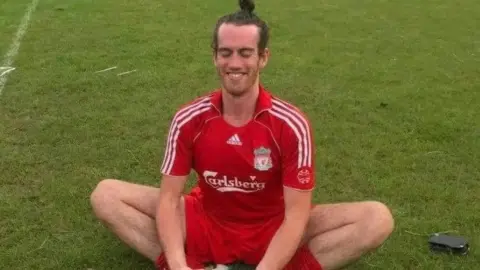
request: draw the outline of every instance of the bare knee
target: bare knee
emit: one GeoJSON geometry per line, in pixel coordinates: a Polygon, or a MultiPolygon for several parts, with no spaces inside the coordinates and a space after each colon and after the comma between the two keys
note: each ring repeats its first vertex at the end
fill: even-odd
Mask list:
{"type": "Polygon", "coordinates": [[[394,229],[394,220],[390,210],[386,205],[380,202],[373,201],[371,202],[365,202],[365,213],[362,222],[365,235],[371,236],[363,238],[366,240],[365,245],[367,249],[374,249],[382,245],[389,236],[390,236],[394,229]]]}
{"type": "Polygon", "coordinates": [[[95,215],[100,219],[105,220],[110,212],[110,208],[120,199],[117,194],[118,186],[121,182],[121,181],[113,179],[104,179],[99,182],[93,191],[90,196],[90,202],[93,209],[95,215]]]}

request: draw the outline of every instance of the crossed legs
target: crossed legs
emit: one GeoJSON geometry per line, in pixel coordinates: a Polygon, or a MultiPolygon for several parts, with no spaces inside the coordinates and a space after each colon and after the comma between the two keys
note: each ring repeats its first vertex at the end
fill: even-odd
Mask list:
{"type": "MultiPolygon", "coordinates": [[[[388,238],[392,231],[394,225],[392,215],[386,206],[377,202],[356,202],[325,205],[318,205],[313,209],[302,244],[308,243],[310,250],[325,270],[339,269],[358,259],[364,254],[377,248],[388,238]]],[[[159,192],[158,188],[134,184],[118,180],[108,179],[100,182],[91,195],[91,202],[94,213],[97,217],[101,221],[126,244],[150,260],[155,261],[161,252],[155,225],[155,215],[159,192]]],[[[185,219],[183,219],[182,229],[185,237],[185,219]]],[[[181,212],[184,216],[184,204],[182,199],[181,212]]]]}
{"type": "MultiPolygon", "coordinates": [[[[98,219],[123,241],[126,244],[150,260],[155,261],[161,252],[161,247],[159,242],[155,222],[156,206],[159,196],[159,188],[140,185],[112,179],[108,179],[100,182],[91,194],[90,199],[93,210],[98,219]]],[[[181,212],[184,216],[184,205],[182,199],[181,208],[181,212]]],[[[183,222],[182,226],[185,238],[185,225],[183,222]]]]}
{"type": "Polygon", "coordinates": [[[318,205],[312,210],[303,241],[303,243],[308,242],[309,249],[317,260],[325,270],[334,269],[339,269],[357,260],[366,253],[374,250],[384,243],[392,232],[394,227],[394,222],[391,214],[388,208],[381,203],[372,201],[370,202],[363,202],[343,203],[323,205],[318,205]]]}

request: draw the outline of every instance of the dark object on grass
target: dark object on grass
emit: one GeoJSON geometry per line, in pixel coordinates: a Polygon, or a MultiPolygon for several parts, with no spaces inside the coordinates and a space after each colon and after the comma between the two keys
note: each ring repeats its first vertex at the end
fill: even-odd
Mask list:
{"type": "Polygon", "coordinates": [[[229,265],[229,270],[255,270],[255,266],[245,264],[241,263],[237,263],[235,264],[229,265]]]}
{"type": "Polygon", "coordinates": [[[466,255],[469,250],[469,245],[468,241],[464,238],[459,236],[454,236],[442,234],[434,234],[429,240],[430,249],[434,251],[445,252],[458,255],[466,255]]]}
{"type": "MultiPolygon", "coordinates": [[[[238,262],[231,264],[227,265],[228,269],[229,270],[255,270],[255,266],[251,265],[249,265],[239,262],[238,262]]],[[[211,270],[209,269],[215,269],[216,265],[214,264],[207,264],[207,265],[205,269],[211,270]]]]}

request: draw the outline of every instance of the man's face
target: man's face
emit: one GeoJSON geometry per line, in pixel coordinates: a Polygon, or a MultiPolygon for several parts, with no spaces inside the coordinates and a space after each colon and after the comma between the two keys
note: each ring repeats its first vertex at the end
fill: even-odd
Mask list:
{"type": "Polygon", "coordinates": [[[259,32],[257,26],[253,25],[248,25],[238,26],[231,24],[222,24],[218,31],[218,49],[214,57],[214,62],[223,87],[228,93],[234,96],[240,96],[248,92],[253,86],[259,82],[259,76],[260,70],[264,68],[268,59],[268,50],[265,49],[265,54],[259,55],[258,46],[259,32]]]}

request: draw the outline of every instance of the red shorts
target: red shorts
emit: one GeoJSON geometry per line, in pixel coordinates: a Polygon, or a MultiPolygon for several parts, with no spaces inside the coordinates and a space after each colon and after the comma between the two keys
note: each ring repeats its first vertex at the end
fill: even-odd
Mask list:
{"type": "MultiPolygon", "coordinates": [[[[240,228],[234,224],[231,226],[225,226],[225,224],[220,224],[211,219],[205,212],[200,201],[201,195],[198,189],[193,189],[191,193],[184,196],[185,201],[186,235],[185,251],[188,266],[193,269],[200,268],[204,268],[206,264],[210,263],[223,264],[230,264],[236,262],[241,262],[250,265],[257,265],[263,257],[268,246],[278,227],[274,225],[266,223],[250,228],[245,227],[240,228]]],[[[309,250],[307,246],[299,248],[291,260],[283,270],[321,270],[321,267],[309,250]]],[[[166,270],[170,269],[167,264],[163,253],[161,254],[156,263],[157,269],[166,270]]]]}

